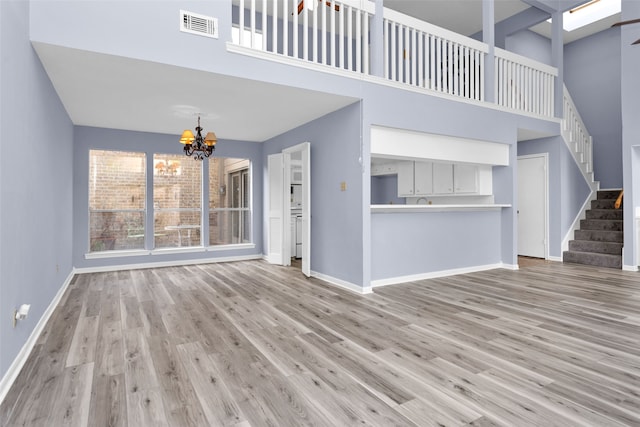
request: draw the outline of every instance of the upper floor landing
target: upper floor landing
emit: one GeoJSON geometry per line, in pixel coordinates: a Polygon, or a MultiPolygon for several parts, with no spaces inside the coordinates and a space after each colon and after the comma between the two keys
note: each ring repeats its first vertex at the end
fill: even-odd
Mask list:
{"type": "MultiPolygon", "coordinates": [[[[417,94],[466,106],[460,114],[469,116],[478,107],[557,125],[563,113],[562,70],[497,47],[492,33],[497,26],[491,12],[495,0],[473,0],[484,4],[482,41],[448,30],[385,6],[385,0],[250,0],[184,1],[153,2],[105,2],[31,1],[30,6],[30,37],[74,124],[167,133],[182,129],[184,117],[162,116],[161,104],[194,107],[185,113],[213,111],[205,122],[222,138],[261,141],[307,121],[367,97],[367,91],[384,88],[384,94],[409,93],[414,101],[417,94]],[[239,123],[254,120],[274,129],[257,134],[240,133],[239,123]],[[88,116],[91,110],[109,104],[109,124],[88,116]],[[269,116],[269,101],[282,98],[278,117],[269,116]],[[130,108],[118,108],[117,99],[126,97],[130,108]],[[238,120],[227,119],[233,112],[238,120]]],[[[546,7],[546,0],[526,0],[546,7]]]]}
{"type": "Polygon", "coordinates": [[[228,50],[301,67],[313,67],[327,73],[340,73],[382,84],[438,95],[443,95],[463,101],[492,104],[497,107],[537,117],[552,118],[557,116],[558,69],[548,65],[432,24],[383,6],[383,1],[349,0],[235,0],[233,10],[233,34],[228,50]]]}

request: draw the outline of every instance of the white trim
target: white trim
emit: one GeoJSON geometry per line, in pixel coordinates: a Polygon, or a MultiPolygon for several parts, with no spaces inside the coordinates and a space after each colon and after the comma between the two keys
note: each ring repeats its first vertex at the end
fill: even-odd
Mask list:
{"type": "Polygon", "coordinates": [[[254,255],[250,255],[223,257],[202,259],[177,260],[169,261],[119,265],[90,267],[76,268],[75,270],[77,274],[105,272],[142,269],[179,266],[227,262],[242,261],[262,259],[263,255],[261,254],[256,254],[254,255]]]}
{"type": "Polygon", "coordinates": [[[152,255],[179,254],[182,253],[193,253],[204,252],[207,250],[202,246],[190,247],[176,247],[153,249],[150,253],[152,255]]]}
{"type": "Polygon", "coordinates": [[[553,256],[549,256],[547,259],[547,260],[557,262],[563,262],[563,260],[562,256],[558,257],[553,256]]]}
{"type": "Polygon", "coordinates": [[[103,251],[97,252],[85,253],[84,258],[87,259],[98,259],[107,258],[122,257],[143,256],[150,255],[152,251],[146,250],[114,250],[112,251],[103,251]]]}
{"type": "Polygon", "coordinates": [[[504,262],[500,268],[506,269],[509,270],[516,271],[520,269],[519,264],[504,264],[504,262]]]}
{"type": "Polygon", "coordinates": [[[477,266],[446,270],[437,271],[403,276],[399,276],[391,278],[372,280],[371,285],[373,288],[378,287],[429,279],[438,278],[456,275],[465,274],[501,268],[514,269],[518,267],[511,264],[497,263],[496,264],[492,264],[477,266]]]}
{"type": "Polygon", "coordinates": [[[0,404],[1,404],[27,360],[44,328],[63,296],[73,278],[78,273],[74,268],[72,270],[44,312],[27,340],[3,377],[0,381],[0,404]]]}
{"type": "Polygon", "coordinates": [[[311,271],[311,277],[319,279],[331,285],[339,287],[356,293],[361,295],[370,294],[373,292],[371,287],[362,287],[355,284],[320,273],[319,272],[311,271]]]}
{"type": "Polygon", "coordinates": [[[638,266],[628,265],[623,265],[622,268],[623,271],[636,272],[638,272],[639,271],[638,266]]]}
{"type": "Polygon", "coordinates": [[[216,245],[207,247],[206,250],[209,251],[215,252],[220,251],[227,251],[239,249],[252,249],[256,248],[254,243],[244,243],[242,244],[234,244],[216,245]]]}

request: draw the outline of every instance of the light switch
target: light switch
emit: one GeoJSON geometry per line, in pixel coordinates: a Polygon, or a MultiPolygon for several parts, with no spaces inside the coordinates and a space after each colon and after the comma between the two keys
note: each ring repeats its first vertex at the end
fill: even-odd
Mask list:
{"type": "Polygon", "coordinates": [[[341,191],[346,191],[346,183],[347,182],[343,181],[340,183],[340,187],[341,191]]]}

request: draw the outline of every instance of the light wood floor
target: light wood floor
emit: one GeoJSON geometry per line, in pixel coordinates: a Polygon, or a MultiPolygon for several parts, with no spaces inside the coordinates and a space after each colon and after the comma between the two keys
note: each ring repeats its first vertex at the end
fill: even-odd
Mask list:
{"type": "Polygon", "coordinates": [[[262,261],[79,275],[73,281],[0,409],[0,425],[77,426],[349,426],[353,425],[392,426],[639,426],[640,420],[640,273],[544,262],[518,271],[499,270],[378,288],[373,295],[360,296],[304,278],[297,269],[270,266],[262,261]]]}

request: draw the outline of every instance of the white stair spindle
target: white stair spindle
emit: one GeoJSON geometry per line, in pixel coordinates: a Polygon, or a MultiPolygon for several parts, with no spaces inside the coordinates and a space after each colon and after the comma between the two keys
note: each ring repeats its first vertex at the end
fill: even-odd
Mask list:
{"type": "Polygon", "coordinates": [[[239,9],[239,19],[238,23],[239,35],[239,45],[242,46],[244,45],[244,29],[245,25],[244,20],[244,11],[245,5],[244,0],[240,0],[239,9]]]}

